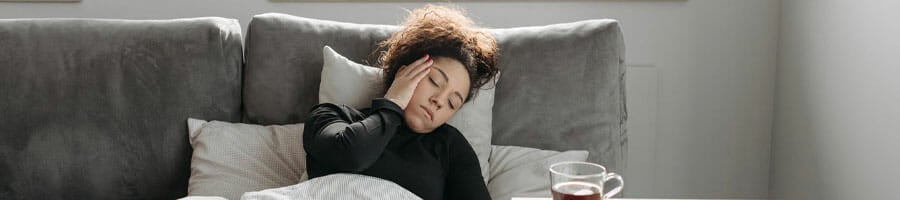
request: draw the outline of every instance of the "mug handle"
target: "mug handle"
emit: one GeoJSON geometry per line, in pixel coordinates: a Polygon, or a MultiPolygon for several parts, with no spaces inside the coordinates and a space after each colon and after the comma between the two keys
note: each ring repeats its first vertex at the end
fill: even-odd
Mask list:
{"type": "Polygon", "coordinates": [[[609,199],[616,195],[616,194],[620,193],[624,186],[624,182],[621,176],[615,173],[607,173],[603,180],[604,185],[606,185],[606,181],[607,182],[614,179],[618,181],[619,185],[609,191],[604,193],[603,198],[604,199],[609,199]]]}

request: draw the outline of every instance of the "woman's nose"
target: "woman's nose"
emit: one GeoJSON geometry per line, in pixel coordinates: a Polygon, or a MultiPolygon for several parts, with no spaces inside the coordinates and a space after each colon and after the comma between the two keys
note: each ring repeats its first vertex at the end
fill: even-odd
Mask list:
{"type": "Polygon", "coordinates": [[[442,104],[441,106],[440,101],[438,101],[436,96],[432,96],[429,100],[433,105],[437,106],[438,109],[442,107],[442,104]]]}

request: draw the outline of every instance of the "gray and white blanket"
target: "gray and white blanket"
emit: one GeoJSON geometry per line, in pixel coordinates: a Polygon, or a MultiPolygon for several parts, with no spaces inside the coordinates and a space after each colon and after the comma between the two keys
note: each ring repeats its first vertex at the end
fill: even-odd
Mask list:
{"type": "Polygon", "coordinates": [[[308,180],[295,185],[244,193],[240,200],[283,200],[306,199],[313,200],[348,199],[371,200],[421,200],[418,196],[398,185],[390,181],[374,177],[355,174],[333,174],[326,176],[320,177],[308,180]]]}

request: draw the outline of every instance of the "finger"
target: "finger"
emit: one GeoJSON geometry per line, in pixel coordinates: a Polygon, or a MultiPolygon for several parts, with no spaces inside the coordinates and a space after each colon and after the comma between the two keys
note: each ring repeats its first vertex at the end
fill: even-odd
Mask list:
{"type": "Polygon", "coordinates": [[[413,78],[423,71],[430,68],[433,64],[433,60],[432,59],[428,59],[425,63],[420,64],[411,68],[409,74],[408,72],[408,77],[411,78],[413,78]]]}
{"type": "Polygon", "coordinates": [[[421,71],[416,74],[415,75],[413,78],[413,83],[417,83],[421,81],[424,77],[426,77],[429,72],[433,68],[429,67],[421,71]]]}
{"type": "Polygon", "coordinates": [[[404,74],[406,70],[407,72],[408,65],[401,65],[398,69],[396,75],[395,73],[395,77],[402,77],[404,74]]]}
{"type": "Polygon", "coordinates": [[[409,64],[409,66],[417,66],[427,62],[431,58],[430,55],[427,54],[421,58],[418,59],[409,64]]]}
{"type": "Polygon", "coordinates": [[[413,69],[421,67],[422,64],[430,62],[430,57],[427,53],[426,55],[419,59],[415,61],[414,61],[408,65],[404,65],[399,68],[397,73],[394,77],[412,78],[415,73],[412,71],[418,71],[416,70],[411,70],[413,69]]]}

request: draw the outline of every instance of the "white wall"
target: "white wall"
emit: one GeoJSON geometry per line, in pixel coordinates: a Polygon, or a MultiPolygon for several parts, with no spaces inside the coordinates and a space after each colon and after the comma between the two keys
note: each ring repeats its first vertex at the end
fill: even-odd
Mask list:
{"type": "Polygon", "coordinates": [[[828,0],[787,0],[781,2],[782,15],[778,66],[777,70],[776,119],[773,137],[771,196],[776,199],[898,199],[897,185],[900,178],[900,82],[900,11],[900,1],[890,0],[866,0],[850,1],[828,0]]]}
{"type": "MultiPolygon", "coordinates": [[[[778,0],[643,0],[638,1],[508,2],[468,2],[463,4],[477,20],[491,27],[507,27],[556,23],[598,18],[615,18],[620,20],[624,29],[627,49],[627,61],[631,66],[628,72],[629,145],[626,197],[703,197],[707,198],[726,197],[765,198],[768,194],[769,152],[774,89],[778,25],[778,0]]],[[[400,7],[413,8],[422,3],[278,3],[261,0],[159,0],[149,1],[127,0],[83,0],[79,3],[0,3],[0,18],[47,17],[88,17],[146,19],[206,16],[219,16],[239,19],[245,28],[252,15],[267,12],[280,12],[309,17],[361,23],[397,23],[404,15],[400,7]]]]}

